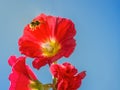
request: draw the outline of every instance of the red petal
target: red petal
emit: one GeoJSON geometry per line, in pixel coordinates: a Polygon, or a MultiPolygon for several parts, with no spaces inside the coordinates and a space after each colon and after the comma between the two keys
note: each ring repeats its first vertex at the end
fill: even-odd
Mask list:
{"type": "Polygon", "coordinates": [[[49,63],[48,61],[49,59],[48,58],[40,57],[41,58],[36,58],[32,63],[33,67],[37,69],[39,69],[43,66],[44,66],[49,63]]]}
{"type": "Polygon", "coordinates": [[[55,36],[58,40],[59,41],[61,42],[63,40],[74,36],[76,33],[74,26],[74,25],[71,20],[64,18],[57,18],[56,30],[55,31],[55,36]]]}
{"type": "Polygon", "coordinates": [[[86,71],[83,71],[77,75],[80,77],[82,78],[80,79],[84,79],[86,75],[86,71]]]}
{"type": "Polygon", "coordinates": [[[19,41],[19,47],[20,45],[19,49],[21,52],[21,53],[34,58],[35,57],[37,57],[41,55],[40,46],[38,43],[34,43],[33,41],[24,40],[24,38],[21,38],[19,41]]]}
{"type": "Polygon", "coordinates": [[[16,62],[17,61],[16,56],[10,56],[8,60],[8,64],[12,67],[16,62]]]}

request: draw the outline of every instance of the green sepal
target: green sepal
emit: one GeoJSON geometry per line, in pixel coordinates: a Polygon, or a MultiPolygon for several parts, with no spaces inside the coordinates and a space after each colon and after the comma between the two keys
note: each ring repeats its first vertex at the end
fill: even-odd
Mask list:
{"type": "Polygon", "coordinates": [[[44,87],[42,83],[41,83],[37,80],[33,81],[31,81],[29,86],[31,86],[29,87],[33,90],[44,90],[44,87]]]}

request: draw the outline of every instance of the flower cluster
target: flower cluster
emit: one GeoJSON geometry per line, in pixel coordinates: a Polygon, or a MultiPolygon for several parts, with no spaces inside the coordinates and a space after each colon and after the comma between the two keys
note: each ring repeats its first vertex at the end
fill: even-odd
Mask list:
{"type": "Polygon", "coordinates": [[[66,62],[62,64],[57,64],[57,61],[61,59],[60,58],[64,57],[68,58],[73,52],[75,48],[76,44],[74,37],[76,33],[75,27],[73,22],[69,19],[65,18],[52,16],[43,14],[40,14],[40,15],[34,18],[30,23],[26,25],[24,29],[23,34],[19,39],[18,42],[19,50],[22,55],[23,56],[18,57],[14,56],[10,56],[10,57],[8,60],[9,65],[11,66],[12,70],[11,74],[9,75],[9,79],[11,83],[10,86],[9,90],[50,90],[51,87],[54,90],[76,90],[80,87],[82,79],[86,76],[86,75],[85,71],[78,73],[77,69],[71,64],[67,62],[66,62]],[[40,70],[40,68],[46,65],[49,65],[49,68],[53,78],[53,82],[48,84],[44,84],[37,79],[33,72],[27,64],[26,66],[26,58],[28,57],[33,58],[33,60],[32,64],[35,69],[40,70]]]}

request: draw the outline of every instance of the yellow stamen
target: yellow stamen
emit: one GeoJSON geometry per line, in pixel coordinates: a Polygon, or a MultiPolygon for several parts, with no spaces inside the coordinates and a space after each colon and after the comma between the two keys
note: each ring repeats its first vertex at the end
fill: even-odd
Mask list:
{"type": "Polygon", "coordinates": [[[61,47],[59,43],[54,39],[49,40],[47,41],[48,42],[42,43],[41,47],[42,47],[43,56],[50,57],[51,57],[57,54],[61,47]]]}

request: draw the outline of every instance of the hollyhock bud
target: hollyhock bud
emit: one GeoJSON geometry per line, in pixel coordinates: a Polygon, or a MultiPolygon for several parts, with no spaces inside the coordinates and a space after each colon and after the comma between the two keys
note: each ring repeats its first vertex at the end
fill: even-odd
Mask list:
{"type": "Polygon", "coordinates": [[[53,64],[50,66],[50,70],[52,74],[56,79],[57,77],[57,81],[56,86],[57,90],[77,90],[81,85],[82,80],[82,78],[83,80],[86,75],[85,71],[78,73],[77,69],[72,65],[70,63],[66,62],[62,64],[53,64]]]}

